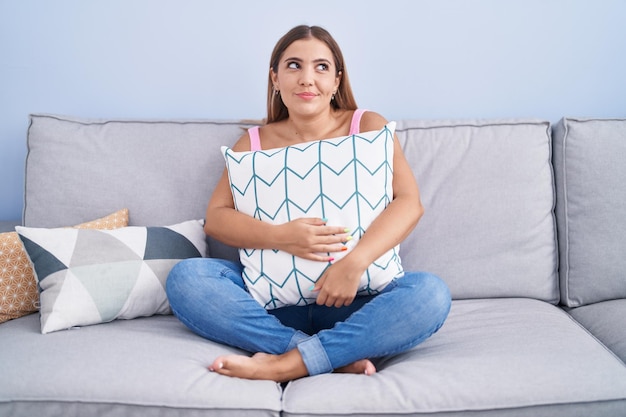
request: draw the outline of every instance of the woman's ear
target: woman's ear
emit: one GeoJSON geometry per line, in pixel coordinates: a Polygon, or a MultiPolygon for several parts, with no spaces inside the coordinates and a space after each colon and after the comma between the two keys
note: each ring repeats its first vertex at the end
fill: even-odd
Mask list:
{"type": "Polygon", "coordinates": [[[341,83],[342,75],[342,71],[338,71],[337,75],[335,79],[335,88],[337,91],[341,83]]]}

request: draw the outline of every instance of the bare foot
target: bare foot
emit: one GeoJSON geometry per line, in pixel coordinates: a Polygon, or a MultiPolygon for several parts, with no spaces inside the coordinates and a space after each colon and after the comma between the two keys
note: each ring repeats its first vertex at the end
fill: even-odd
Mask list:
{"type": "MultiPolygon", "coordinates": [[[[216,358],[213,363],[208,369],[219,374],[234,377],[257,380],[271,380],[277,382],[285,382],[306,376],[308,372],[298,349],[293,350],[281,355],[275,355],[263,353],[257,353],[250,357],[243,355],[227,355],[216,358]]],[[[335,370],[335,372],[371,375],[377,371],[371,360],[363,359],[335,370]]]]}
{"type": "Polygon", "coordinates": [[[295,349],[281,355],[274,355],[262,353],[257,353],[250,357],[242,355],[228,355],[219,357],[215,359],[209,370],[218,374],[247,379],[262,380],[270,380],[278,382],[285,382],[305,376],[309,374],[298,350],[295,349]]]}
{"type": "Polygon", "coordinates": [[[351,364],[336,369],[335,372],[340,373],[349,373],[371,375],[376,373],[376,369],[373,363],[368,359],[363,359],[354,362],[351,364]]]}

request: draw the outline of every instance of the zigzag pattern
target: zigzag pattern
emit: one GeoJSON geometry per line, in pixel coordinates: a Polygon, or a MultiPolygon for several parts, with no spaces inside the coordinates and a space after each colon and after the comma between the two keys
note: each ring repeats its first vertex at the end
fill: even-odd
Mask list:
{"type": "MultiPolygon", "coordinates": [[[[300,144],[277,149],[248,152],[234,152],[226,146],[222,148],[228,170],[230,185],[236,209],[260,220],[275,224],[280,224],[303,217],[317,217],[330,219],[328,223],[350,228],[352,236],[351,245],[355,245],[377,215],[391,202],[392,196],[394,133],[395,123],[391,122],[382,130],[300,144]]],[[[268,309],[291,305],[304,305],[314,302],[316,294],[309,290],[329,265],[299,258],[278,250],[254,250],[240,249],[240,257],[244,267],[244,276],[251,294],[268,309]]],[[[383,288],[392,278],[403,274],[397,246],[372,264],[362,278],[359,293],[372,294],[383,288]]],[[[338,261],[346,252],[332,254],[338,261]]]]}

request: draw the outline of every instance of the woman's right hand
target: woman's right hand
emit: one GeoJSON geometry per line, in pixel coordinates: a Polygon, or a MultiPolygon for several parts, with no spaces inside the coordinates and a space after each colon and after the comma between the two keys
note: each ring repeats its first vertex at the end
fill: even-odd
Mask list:
{"type": "Polygon", "coordinates": [[[349,234],[345,227],[337,226],[327,226],[325,219],[315,218],[300,218],[277,226],[277,242],[280,242],[276,249],[282,250],[298,257],[315,261],[326,262],[332,261],[334,257],[328,253],[345,251],[345,247],[343,243],[349,240],[349,234]]]}

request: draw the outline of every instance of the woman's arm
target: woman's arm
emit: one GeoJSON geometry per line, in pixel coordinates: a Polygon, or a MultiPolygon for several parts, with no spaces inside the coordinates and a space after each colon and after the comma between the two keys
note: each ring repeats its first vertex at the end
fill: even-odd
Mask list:
{"type": "MultiPolygon", "coordinates": [[[[406,159],[397,137],[394,137],[393,177],[393,200],[379,216],[374,220],[360,240],[358,244],[349,254],[360,259],[360,264],[366,268],[387,251],[400,243],[411,233],[424,213],[424,209],[422,205],[418,185],[411,168],[406,159]]],[[[363,115],[362,131],[381,129],[387,122],[383,117],[375,113],[368,112],[363,115]]]]}

